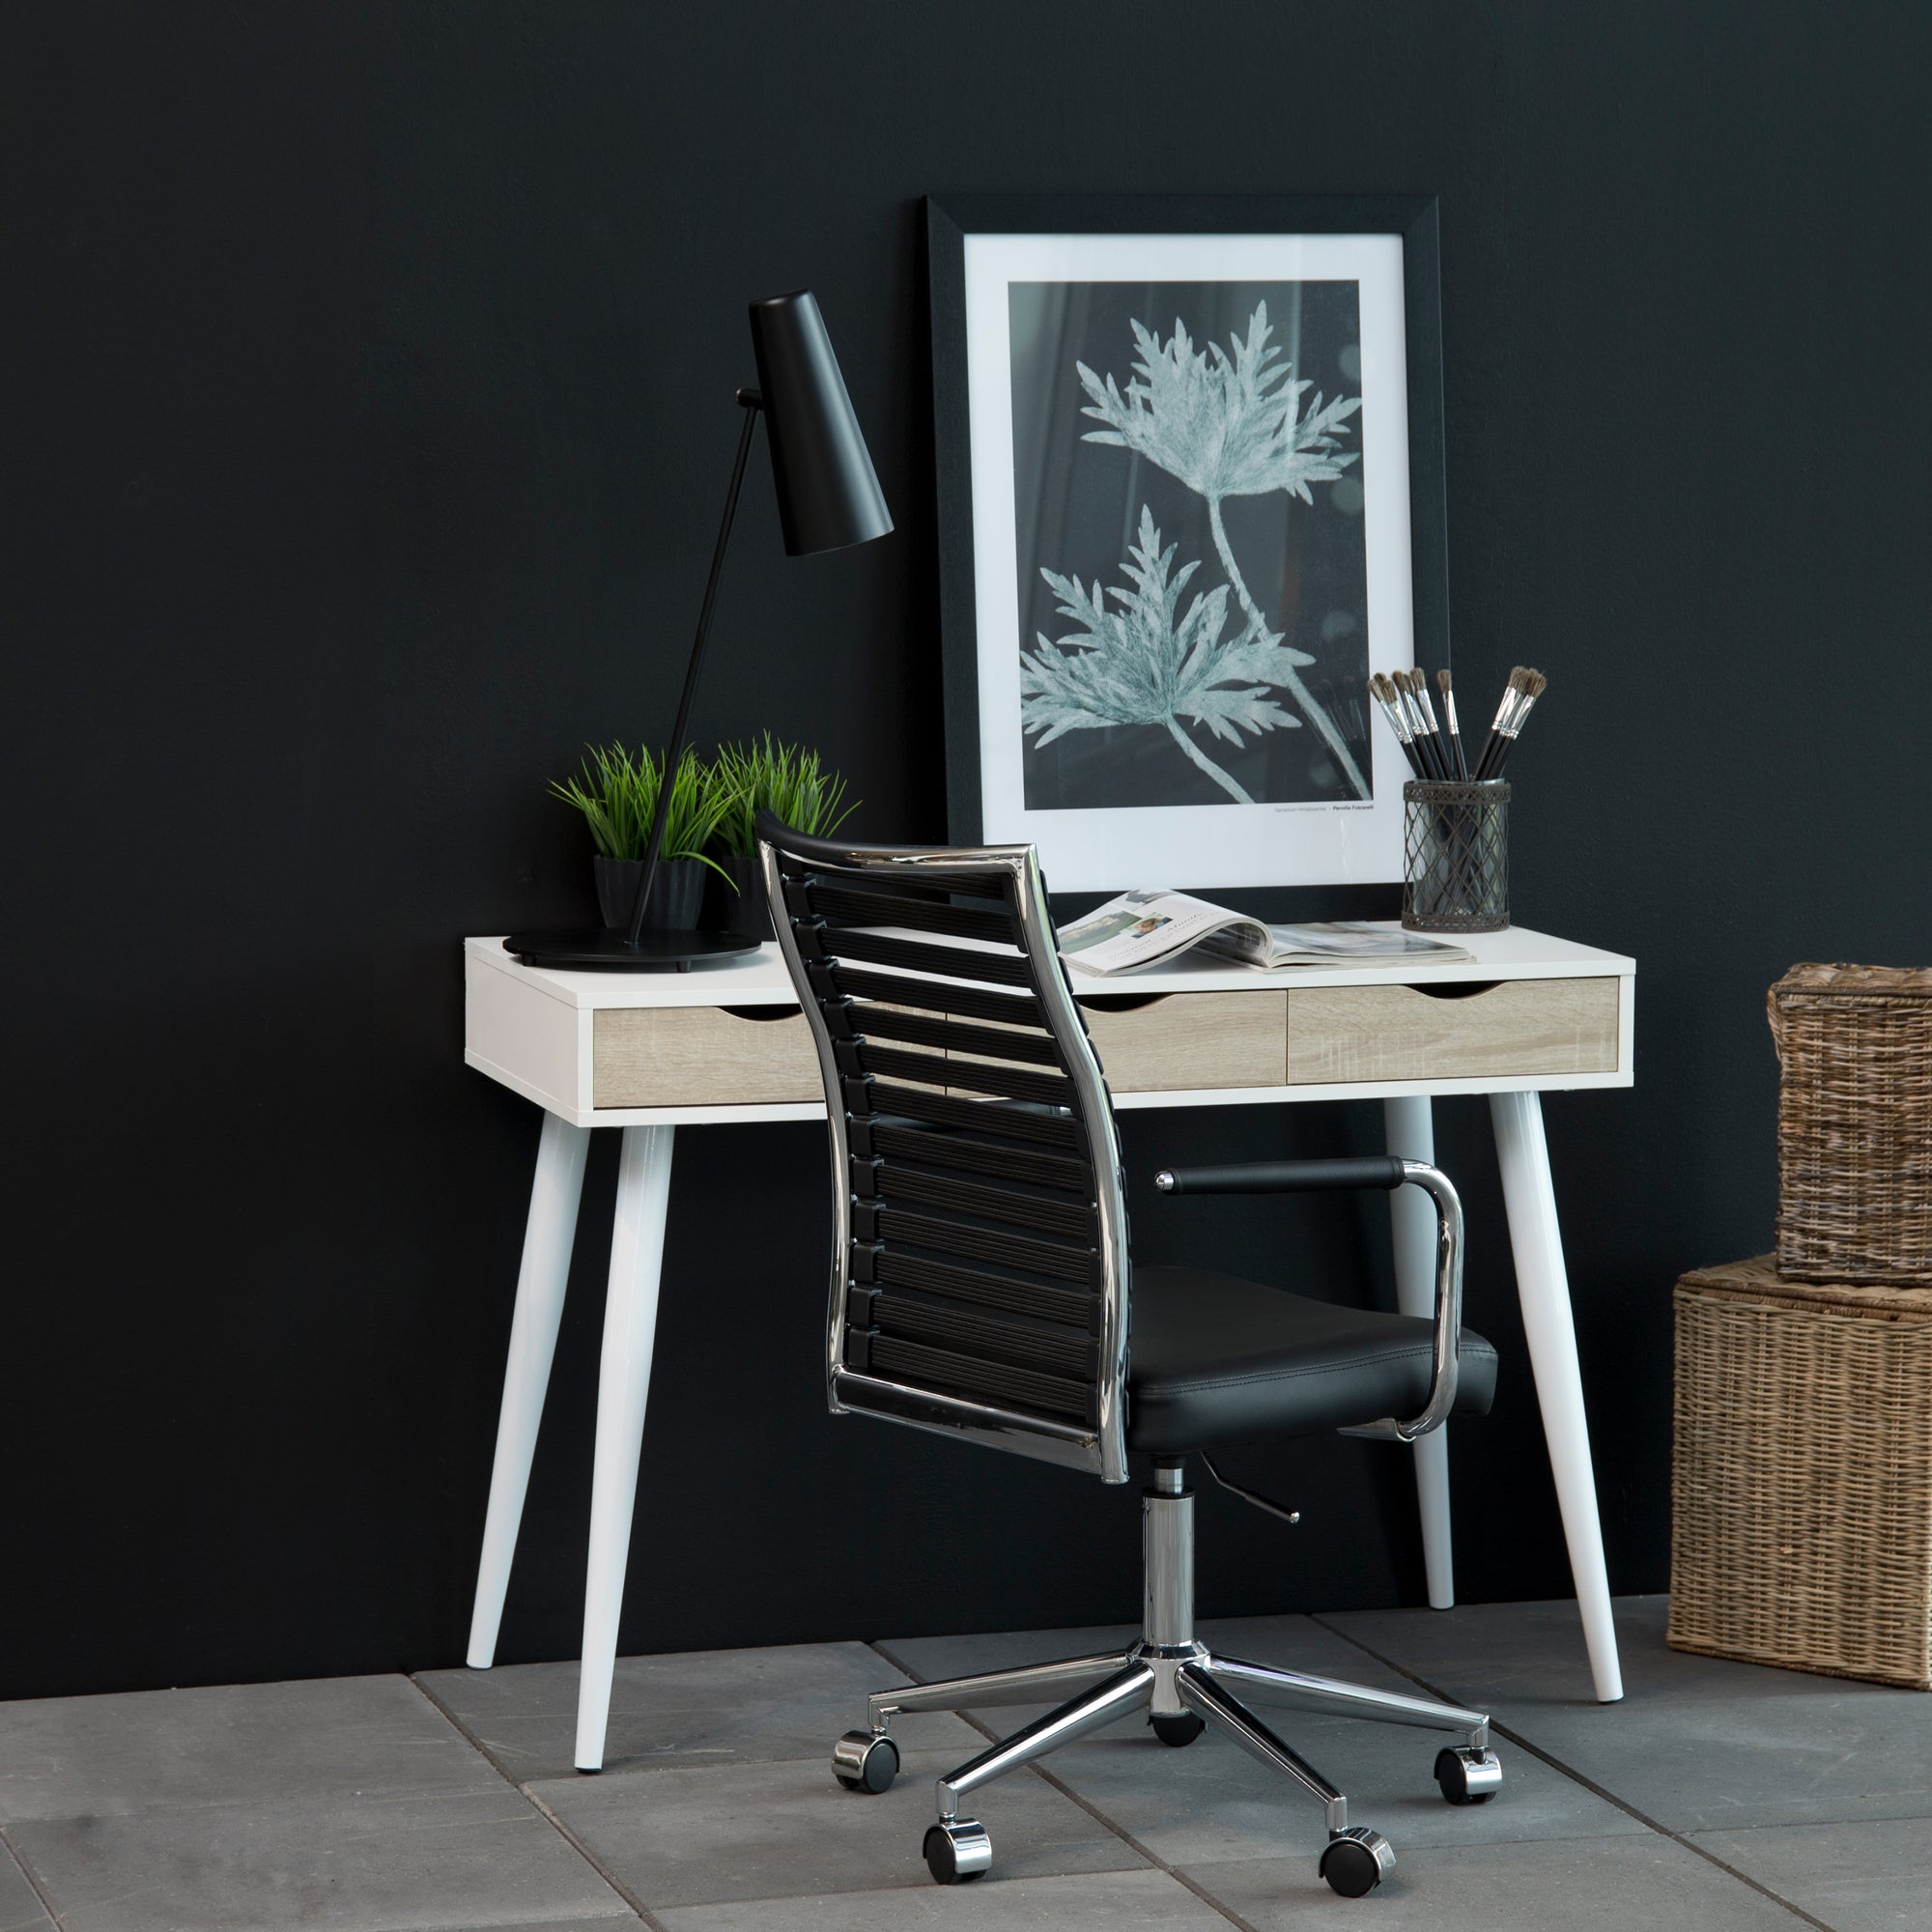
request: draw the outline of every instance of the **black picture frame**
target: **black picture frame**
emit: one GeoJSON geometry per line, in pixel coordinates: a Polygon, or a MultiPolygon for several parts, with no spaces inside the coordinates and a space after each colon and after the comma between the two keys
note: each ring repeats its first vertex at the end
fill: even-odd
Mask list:
{"type": "Polygon", "coordinates": [[[1402,241],[1407,417],[1409,529],[1414,662],[1430,672],[1450,663],[1438,205],[1433,194],[1372,195],[995,195],[933,196],[924,200],[930,311],[949,837],[954,844],[983,843],[974,493],[969,429],[966,238],[973,235],[1395,235],[1402,241]]]}

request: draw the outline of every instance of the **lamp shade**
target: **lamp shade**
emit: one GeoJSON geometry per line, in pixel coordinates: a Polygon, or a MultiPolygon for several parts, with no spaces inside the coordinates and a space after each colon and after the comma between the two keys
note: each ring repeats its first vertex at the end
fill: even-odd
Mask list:
{"type": "Polygon", "coordinates": [[[889,533],[894,526],[815,298],[810,291],[801,291],[751,303],[750,315],[760,391],[767,420],[783,540],[787,554],[799,555],[855,545],[889,533]]]}

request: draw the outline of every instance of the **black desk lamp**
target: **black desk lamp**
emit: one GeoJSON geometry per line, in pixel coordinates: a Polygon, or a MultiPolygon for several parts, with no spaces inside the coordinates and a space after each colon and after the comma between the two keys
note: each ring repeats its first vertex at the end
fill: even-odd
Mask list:
{"type": "Polygon", "coordinates": [[[795,556],[855,545],[888,534],[894,526],[815,299],[808,290],[753,302],[749,309],[760,388],[736,391],[744,418],[697,627],[666,760],[637,900],[628,933],[601,928],[511,934],[505,949],[534,966],[581,970],[687,969],[692,961],[750,950],[759,942],[739,934],[647,929],[642,925],[663,840],[671,781],[684,753],[686,730],[748,457],[760,412],[769,416],[769,438],[785,553],[795,556]]]}

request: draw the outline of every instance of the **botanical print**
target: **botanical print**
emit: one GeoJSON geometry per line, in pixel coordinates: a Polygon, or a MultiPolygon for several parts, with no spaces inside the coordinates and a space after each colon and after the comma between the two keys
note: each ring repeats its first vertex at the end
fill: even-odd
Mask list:
{"type": "Polygon", "coordinates": [[[1029,809],[1370,799],[1368,725],[1357,696],[1368,655],[1359,432],[1358,291],[1351,281],[1272,284],[1010,284],[1026,798],[1029,809]],[[1197,345],[1191,317],[1235,325],[1197,345]]]}

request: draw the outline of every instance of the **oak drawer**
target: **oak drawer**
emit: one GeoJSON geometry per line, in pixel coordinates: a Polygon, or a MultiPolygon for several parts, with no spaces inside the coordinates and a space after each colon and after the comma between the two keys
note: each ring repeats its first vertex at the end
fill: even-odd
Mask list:
{"type": "Polygon", "coordinates": [[[595,1013],[592,1037],[592,1106],[596,1108],[752,1104],[823,1100],[823,1089],[816,1054],[805,1018],[797,1009],[691,1008],[600,1009],[595,1013]]]}
{"type": "Polygon", "coordinates": [[[1079,1000],[1093,1042],[1113,1093],[1272,1087],[1285,1084],[1287,1061],[1287,995],[1284,988],[1248,992],[1194,992],[1138,997],[1131,995],[1093,996],[1079,1000]]]}
{"type": "Polygon", "coordinates": [[[1288,988],[1287,1080],[1292,1085],[1616,1072],[1620,1037],[1617,977],[1502,981],[1466,992],[1452,984],[1432,993],[1407,985],[1288,988]]]}

